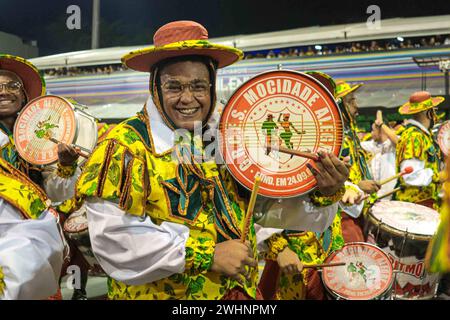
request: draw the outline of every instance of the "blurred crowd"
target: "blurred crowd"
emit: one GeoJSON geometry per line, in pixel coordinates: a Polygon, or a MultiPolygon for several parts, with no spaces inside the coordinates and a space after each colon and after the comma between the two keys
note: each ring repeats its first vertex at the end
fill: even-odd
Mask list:
{"type": "MultiPolygon", "coordinates": [[[[244,59],[263,58],[282,58],[304,56],[312,56],[364,52],[387,51],[402,49],[409,49],[425,47],[431,47],[445,45],[450,45],[450,35],[436,36],[418,38],[404,39],[400,37],[392,40],[376,40],[364,42],[356,42],[340,44],[320,45],[282,49],[260,51],[256,52],[247,52],[244,59]]],[[[121,64],[111,64],[113,65],[73,67],[64,67],[44,70],[44,76],[49,77],[73,76],[95,74],[110,74],[116,72],[125,71],[127,68],[121,64]]]]}
{"type": "Polygon", "coordinates": [[[353,42],[342,44],[318,45],[283,49],[253,52],[247,52],[244,59],[261,58],[281,58],[303,56],[308,56],[325,55],[362,52],[387,51],[402,49],[409,49],[425,47],[431,47],[445,45],[450,45],[450,35],[439,35],[427,37],[406,39],[399,37],[395,39],[377,40],[362,42],[353,42]]]}

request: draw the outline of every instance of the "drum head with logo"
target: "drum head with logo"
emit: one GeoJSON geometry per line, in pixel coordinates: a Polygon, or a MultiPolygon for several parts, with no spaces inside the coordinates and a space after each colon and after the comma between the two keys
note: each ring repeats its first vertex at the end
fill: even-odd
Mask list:
{"type": "Polygon", "coordinates": [[[404,232],[408,232],[409,234],[413,234],[431,237],[437,229],[440,220],[440,216],[438,212],[428,207],[412,203],[400,201],[378,201],[370,210],[371,214],[375,219],[392,228],[404,232]]]}
{"type": "Polygon", "coordinates": [[[221,154],[228,169],[237,181],[251,191],[257,174],[262,178],[258,194],[268,197],[291,197],[301,195],[311,191],[316,187],[316,181],[306,164],[315,165],[313,160],[281,152],[281,148],[314,153],[323,151],[339,155],[342,143],[342,121],[339,109],[332,95],[319,81],[308,75],[294,71],[280,70],[263,73],[254,77],[237,89],[229,100],[222,113],[219,126],[220,130],[219,139],[221,154]]]}
{"type": "Polygon", "coordinates": [[[450,148],[450,121],[445,121],[440,127],[437,134],[437,139],[436,137],[439,146],[444,155],[448,156],[450,148]]]}
{"type": "Polygon", "coordinates": [[[57,147],[57,143],[50,141],[50,137],[66,144],[71,144],[76,134],[76,123],[75,114],[71,103],[62,97],[49,95],[47,96],[39,97],[29,102],[22,110],[15,123],[14,130],[14,139],[17,150],[21,157],[28,162],[37,165],[44,165],[53,163],[58,160],[57,147]]]}
{"type": "Polygon", "coordinates": [[[325,261],[325,263],[336,263],[345,262],[345,266],[332,267],[323,269],[322,274],[323,281],[327,289],[334,297],[349,300],[369,300],[381,298],[391,289],[393,280],[393,271],[391,263],[387,255],[379,248],[373,245],[366,243],[348,243],[341,249],[332,253],[325,261]]]}

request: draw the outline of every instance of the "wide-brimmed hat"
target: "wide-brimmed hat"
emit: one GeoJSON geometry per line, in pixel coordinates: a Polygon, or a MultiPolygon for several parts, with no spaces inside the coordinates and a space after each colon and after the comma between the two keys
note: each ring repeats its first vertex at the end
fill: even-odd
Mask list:
{"type": "Polygon", "coordinates": [[[45,81],[41,75],[36,67],[31,63],[25,59],[20,57],[6,54],[0,54],[0,70],[4,70],[12,72],[18,76],[21,80],[23,84],[28,100],[31,100],[45,94],[46,88],[45,81]]]}
{"type": "Polygon", "coordinates": [[[335,98],[336,90],[336,84],[332,77],[325,73],[318,71],[308,71],[305,73],[313,77],[317,80],[328,89],[328,90],[335,98]]]}
{"type": "Polygon", "coordinates": [[[153,38],[153,46],[146,48],[130,52],[122,57],[122,62],[129,68],[137,71],[146,72],[150,72],[152,66],[165,59],[181,56],[194,55],[207,56],[217,62],[219,68],[228,66],[243,58],[243,53],[241,50],[231,47],[212,43],[208,41],[208,32],[205,27],[198,23],[193,21],[176,21],[167,24],[158,29],[153,38]]]}
{"type": "Polygon", "coordinates": [[[353,86],[342,80],[336,82],[336,93],[335,95],[336,99],[341,98],[356,90],[362,86],[362,84],[357,84],[353,86]]]}
{"type": "Polygon", "coordinates": [[[431,97],[430,93],[426,91],[420,91],[413,93],[410,97],[408,102],[402,105],[399,109],[399,113],[403,115],[409,115],[418,113],[432,108],[437,106],[445,100],[444,97],[439,96],[435,97],[431,97]]]}

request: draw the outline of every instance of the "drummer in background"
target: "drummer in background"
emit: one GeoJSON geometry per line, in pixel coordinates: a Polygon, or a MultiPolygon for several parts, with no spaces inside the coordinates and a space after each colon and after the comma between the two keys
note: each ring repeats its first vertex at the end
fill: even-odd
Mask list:
{"type": "Polygon", "coordinates": [[[56,293],[59,288],[58,284],[63,260],[63,242],[57,226],[55,216],[48,211],[48,200],[43,191],[29,179],[6,161],[0,157],[0,182],[3,187],[0,190],[0,300],[33,299],[44,299],[56,293]]]}
{"type": "MultiPolygon", "coordinates": [[[[340,99],[339,104],[343,116],[344,124],[344,138],[342,152],[342,157],[349,156],[351,166],[350,171],[349,182],[357,186],[351,199],[353,199],[362,192],[369,194],[375,193],[380,189],[380,185],[372,178],[367,162],[369,155],[361,146],[357,133],[356,117],[358,114],[358,106],[356,100],[355,91],[360,88],[362,84],[352,86],[344,81],[337,81],[336,86],[336,99],[340,99]]],[[[353,209],[350,217],[350,210],[344,210],[348,213],[343,212],[341,222],[343,235],[346,242],[353,242],[364,241],[362,229],[362,217],[359,216],[362,210],[362,204],[353,209]]]]}
{"type": "MultiPolygon", "coordinates": [[[[11,55],[0,54],[0,156],[16,168],[25,174],[34,182],[45,189],[47,196],[54,202],[61,202],[74,196],[74,188],[76,180],[81,172],[77,165],[78,154],[75,149],[67,145],[63,144],[58,144],[58,160],[57,169],[44,173],[41,169],[34,166],[22,159],[16,150],[13,138],[13,134],[14,124],[18,114],[25,105],[31,100],[40,96],[45,95],[46,88],[44,80],[35,66],[23,58],[11,55]]],[[[86,294],[83,288],[81,289],[75,289],[74,298],[84,298],[86,294]]],[[[87,272],[82,272],[83,278],[87,280],[87,272]]],[[[86,270],[80,263],[74,263],[80,265],[81,270],[86,270]]]]}
{"type": "MultiPolygon", "coordinates": [[[[313,269],[302,269],[302,266],[322,263],[332,251],[340,249],[344,243],[341,225],[341,209],[339,209],[331,225],[323,232],[300,232],[292,230],[279,230],[268,228],[258,228],[257,237],[266,260],[264,270],[261,276],[259,287],[265,299],[290,300],[322,300],[326,299],[325,290],[322,284],[319,273],[313,269]]],[[[359,188],[347,180],[345,184],[346,191],[339,205],[354,204],[362,196],[363,192],[354,192],[359,188]]],[[[321,83],[335,96],[336,85],[333,79],[325,73],[317,71],[305,72],[321,83]]]]}
{"type": "MultiPolygon", "coordinates": [[[[378,110],[377,113],[376,119],[372,126],[371,139],[367,141],[362,141],[361,145],[363,149],[372,154],[371,158],[368,162],[371,173],[374,180],[379,181],[390,177],[396,175],[395,154],[395,150],[398,137],[393,129],[386,125],[383,121],[382,111],[378,110]]],[[[392,181],[381,186],[376,195],[381,195],[386,194],[394,189],[398,179],[392,181]]],[[[389,200],[389,196],[382,199],[389,200]]]]}
{"type": "MultiPolygon", "coordinates": [[[[243,57],[243,52],[235,48],[209,43],[207,29],[194,21],[176,21],[164,25],[154,35],[155,46],[126,54],[122,60],[127,67],[142,72],[151,72],[149,88],[151,95],[141,113],[116,126],[90,157],[77,184],[77,193],[86,200],[90,237],[94,252],[104,270],[110,277],[108,295],[110,299],[254,299],[259,297],[256,286],[258,277],[255,231],[251,226],[244,243],[240,241],[248,202],[238,191],[237,183],[223,166],[219,166],[212,158],[198,163],[190,150],[204,154],[203,140],[194,130],[195,124],[205,127],[214,111],[216,100],[216,69],[230,65],[243,57]],[[189,139],[180,139],[180,128],[189,139]]],[[[349,174],[345,164],[335,157],[324,154],[322,160],[336,173],[325,178],[321,175],[316,177],[322,196],[329,199],[328,205],[320,208],[313,206],[307,196],[282,200],[282,209],[271,210],[271,206],[280,203],[272,199],[257,199],[266,209],[261,224],[280,228],[283,222],[288,221],[305,230],[324,231],[332,221],[338,207],[333,203],[341,198],[344,182],[349,174]]]]}
{"type": "Polygon", "coordinates": [[[427,206],[438,210],[440,205],[439,193],[441,189],[443,176],[440,172],[440,168],[442,157],[440,149],[435,145],[431,131],[437,119],[435,109],[438,105],[444,101],[444,97],[431,97],[430,93],[425,91],[420,91],[412,94],[408,102],[403,105],[399,108],[399,113],[403,115],[410,115],[404,130],[396,146],[396,168],[397,172],[401,172],[405,168],[410,166],[415,171],[398,179],[397,186],[403,187],[401,190],[395,193],[393,199],[396,200],[410,202],[427,206]]]}

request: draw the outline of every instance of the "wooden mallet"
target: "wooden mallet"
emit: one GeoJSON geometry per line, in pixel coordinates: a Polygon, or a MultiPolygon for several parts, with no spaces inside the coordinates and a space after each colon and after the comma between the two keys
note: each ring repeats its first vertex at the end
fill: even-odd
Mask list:
{"type": "Polygon", "coordinates": [[[276,147],[266,146],[267,150],[269,151],[274,150],[279,151],[279,152],[288,154],[301,157],[310,159],[314,161],[320,161],[320,159],[316,154],[308,152],[304,152],[287,148],[285,147],[280,146],[276,147]]]}
{"type": "Polygon", "coordinates": [[[242,231],[241,238],[241,242],[245,242],[247,237],[250,226],[252,216],[253,216],[254,209],[258,193],[259,187],[261,182],[261,178],[258,174],[255,178],[254,184],[248,206],[245,218],[244,227],[242,231]]]}

